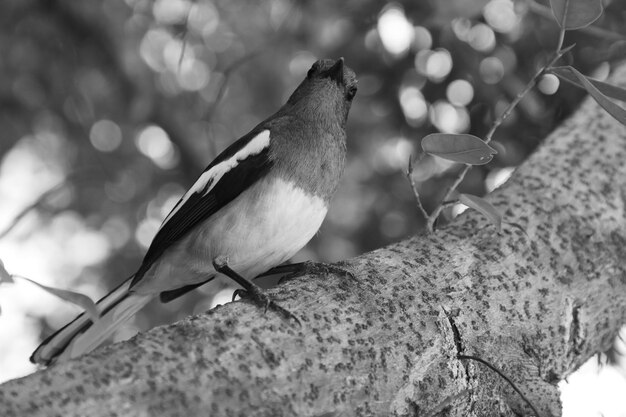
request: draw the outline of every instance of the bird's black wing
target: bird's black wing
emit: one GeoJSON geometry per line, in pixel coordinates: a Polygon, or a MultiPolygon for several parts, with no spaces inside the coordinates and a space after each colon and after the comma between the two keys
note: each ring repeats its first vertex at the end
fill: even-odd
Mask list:
{"type": "Polygon", "coordinates": [[[164,221],[149,247],[144,259],[131,284],[131,288],[139,281],[154,262],[162,255],[164,251],[177,242],[201,222],[207,219],[268,173],[272,165],[269,149],[269,140],[270,130],[257,128],[234,143],[221,153],[205,170],[195,183],[178,202],[164,221]]]}

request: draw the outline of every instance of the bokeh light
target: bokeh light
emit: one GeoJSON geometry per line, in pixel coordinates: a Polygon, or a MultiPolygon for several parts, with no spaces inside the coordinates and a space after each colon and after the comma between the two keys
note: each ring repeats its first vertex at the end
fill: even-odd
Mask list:
{"type": "Polygon", "coordinates": [[[485,186],[488,193],[493,191],[508,181],[515,169],[511,167],[505,167],[492,170],[487,176],[485,180],[485,186]]]}
{"type": "MultiPolygon", "coordinates": [[[[309,51],[300,51],[296,53],[291,59],[288,66],[290,73],[299,77],[307,73],[308,70],[316,59],[315,55],[314,55],[309,51]]],[[[361,86],[359,82],[359,94],[360,92],[361,86]]]]}
{"type": "Polygon", "coordinates": [[[439,83],[443,81],[451,72],[453,65],[452,57],[449,51],[443,48],[439,48],[435,50],[420,50],[415,57],[415,67],[419,74],[424,74],[431,82],[439,83]]]}
{"type": "Polygon", "coordinates": [[[467,41],[472,47],[478,51],[485,53],[492,51],[495,47],[496,43],[495,34],[493,30],[487,25],[482,23],[478,23],[471,28],[467,36],[467,41]]]}
{"type": "Polygon", "coordinates": [[[139,224],[135,232],[135,238],[141,247],[145,250],[149,247],[161,224],[161,221],[153,218],[144,218],[139,224]]]}
{"type": "Polygon", "coordinates": [[[560,83],[558,77],[553,74],[546,74],[541,77],[538,83],[538,88],[543,94],[550,95],[555,94],[558,90],[560,83]]]}
{"type": "Polygon", "coordinates": [[[502,62],[499,58],[495,57],[487,57],[480,62],[479,68],[479,72],[483,81],[488,84],[495,84],[499,82],[503,79],[504,73],[504,66],[502,62]]]}
{"type": "Polygon", "coordinates": [[[409,156],[413,154],[414,150],[413,145],[409,139],[404,137],[396,137],[388,140],[378,147],[374,157],[373,165],[375,170],[381,174],[385,174],[405,170],[409,160],[409,156]]]}
{"type": "Polygon", "coordinates": [[[414,36],[414,30],[413,26],[407,19],[403,9],[399,4],[392,3],[384,8],[379,17],[377,26],[379,35],[384,48],[391,54],[398,57],[405,55],[410,49],[414,36]]]}
{"type": "Polygon", "coordinates": [[[426,119],[428,112],[428,106],[422,93],[417,87],[412,86],[402,87],[399,98],[402,109],[408,123],[412,126],[418,126],[426,119]]]}
{"type": "Polygon", "coordinates": [[[472,23],[469,19],[465,18],[457,18],[451,21],[451,26],[453,31],[456,36],[459,40],[467,42],[470,36],[470,32],[472,28],[472,23]]]}
{"type": "Polygon", "coordinates": [[[453,105],[458,106],[466,106],[472,101],[474,94],[474,90],[472,84],[465,80],[459,79],[451,82],[448,86],[446,90],[446,97],[453,105]]]}
{"type": "Polygon", "coordinates": [[[508,33],[516,30],[520,22],[520,18],[515,11],[515,6],[512,0],[491,0],[484,8],[483,14],[487,23],[496,31],[503,33],[508,33]]]}
{"type": "Polygon", "coordinates": [[[184,46],[183,40],[170,37],[168,41],[165,44],[161,52],[163,56],[163,61],[167,69],[172,73],[177,73],[183,65],[191,66],[195,58],[195,54],[193,48],[189,48],[188,46],[184,46]]]}
{"type": "Polygon", "coordinates": [[[153,5],[153,13],[156,20],[161,23],[170,24],[178,23],[184,21],[187,15],[190,11],[191,3],[183,0],[156,0],[153,5]]]}
{"type": "Polygon", "coordinates": [[[465,132],[469,129],[470,123],[469,113],[467,111],[464,107],[458,107],[453,105],[447,101],[443,100],[434,102],[430,109],[430,120],[442,133],[460,133],[465,132]]]}
{"type": "MultiPolygon", "coordinates": [[[[623,369],[623,363],[617,367],[601,364],[597,357],[592,357],[573,374],[559,384],[563,406],[563,417],[585,417],[589,416],[622,417],[626,415],[624,397],[626,390],[626,379],[623,369]]],[[[621,335],[625,334],[622,329],[621,335]]]]}
{"type": "Polygon", "coordinates": [[[192,60],[184,60],[180,66],[180,70],[176,72],[178,83],[184,90],[191,91],[197,91],[202,89],[208,85],[210,78],[210,73],[206,64],[199,60],[194,59],[192,60]]]}
{"type": "MultiPolygon", "coordinates": [[[[194,2],[193,5],[187,4],[186,6],[189,11],[188,14],[188,24],[191,29],[201,34],[203,38],[214,33],[218,26],[220,21],[218,10],[212,2],[206,2],[194,2]],[[190,10],[189,7],[193,7],[190,10]]],[[[162,0],[167,2],[169,0],[162,0]]],[[[183,7],[177,6],[182,9],[183,7]]]]}
{"type": "Polygon", "coordinates": [[[125,246],[128,242],[131,236],[131,232],[129,224],[120,216],[115,216],[106,220],[102,226],[101,231],[106,237],[109,243],[113,249],[119,249],[125,246]]]}
{"type": "Polygon", "coordinates": [[[111,152],[118,148],[122,141],[122,132],[119,126],[114,121],[103,119],[94,123],[91,128],[89,134],[89,138],[92,145],[98,150],[102,152],[111,152]]]}
{"type": "Polygon", "coordinates": [[[154,125],[146,127],[137,134],[135,138],[135,141],[138,148],[144,155],[148,157],[156,164],[160,167],[166,169],[174,167],[177,161],[177,154],[174,147],[167,134],[163,129],[154,125]]]}
{"type": "Polygon", "coordinates": [[[414,26],[414,47],[418,50],[429,49],[432,47],[433,41],[432,35],[428,29],[422,26],[414,26]]]}
{"type": "Polygon", "coordinates": [[[148,30],[141,41],[139,51],[142,58],[149,66],[153,71],[162,72],[166,70],[166,67],[163,55],[163,51],[168,43],[171,39],[171,35],[166,30],[159,28],[148,30]]]}
{"type": "Polygon", "coordinates": [[[427,57],[425,68],[425,74],[432,82],[441,82],[447,77],[452,69],[453,64],[452,61],[452,56],[448,50],[441,48],[434,51],[427,57]]]}

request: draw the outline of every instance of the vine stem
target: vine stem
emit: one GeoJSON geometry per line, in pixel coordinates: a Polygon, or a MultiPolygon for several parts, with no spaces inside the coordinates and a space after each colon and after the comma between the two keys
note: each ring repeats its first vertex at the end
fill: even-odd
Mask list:
{"type": "Polygon", "coordinates": [[[493,365],[481,358],[475,356],[469,355],[463,355],[459,354],[456,359],[463,360],[472,360],[480,363],[486,366],[490,369],[496,373],[508,383],[529,406],[535,415],[537,417],[541,417],[538,411],[534,405],[514,383],[502,372],[493,365]]]}
{"type": "MultiPolygon", "coordinates": [[[[484,137],[484,142],[488,144],[492,139],[495,132],[498,128],[512,112],[531,89],[534,88],[539,78],[545,74],[547,70],[553,66],[560,58],[574,46],[574,44],[562,50],[565,30],[561,29],[556,51],[549,63],[544,66],[537,71],[526,85],[522,91],[517,94],[515,98],[502,113],[493,123],[490,129],[484,137]]],[[[426,230],[430,233],[434,233],[434,226],[435,222],[443,210],[445,206],[443,202],[450,200],[454,192],[466,176],[467,172],[471,169],[472,165],[468,164],[464,166],[450,186],[447,188],[442,201],[427,218],[426,230]]]]}
{"type": "MultiPolygon", "coordinates": [[[[419,194],[416,183],[412,176],[413,170],[412,154],[409,158],[407,171],[406,175],[410,183],[414,196],[415,196],[417,205],[420,212],[426,221],[428,221],[429,216],[422,203],[419,194]]],[[[418,159],[421,160],[425,154],[421,154],[423,155],[418,159]]]]}

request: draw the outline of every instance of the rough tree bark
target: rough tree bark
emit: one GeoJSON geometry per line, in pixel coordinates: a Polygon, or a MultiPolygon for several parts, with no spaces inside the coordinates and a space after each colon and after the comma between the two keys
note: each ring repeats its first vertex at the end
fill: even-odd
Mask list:
{"type": "MultiPolygon", "coordinates": [[[[281,304],[301,317],[302,328],[271,313],[264,315],[246,301],[232,303],[172,325],[161,327],[85,356],[0,386],[0,415],[5,416],[213,415],[240,416],[434,416],[438,415],[475,416],[530,414],[529,408],[502,378],[477,362],[457,360],[458,353],[478,356],[492,363],[517,384],[543,416],[560,415],[559,393],[556,384],[596,353],[609,348],[626,316],[626,130],[589,99],[575,115],[557,129],[505,185],[488,198],[507,218],[500,234],[480,215],[469,210],[448,227],[431,236],[421,235],[339,264],[348,274],[327,273],[293,279],[272,291],[281,304]]],[[[614,78],[626,81],[626,67],[614,78]]]]}

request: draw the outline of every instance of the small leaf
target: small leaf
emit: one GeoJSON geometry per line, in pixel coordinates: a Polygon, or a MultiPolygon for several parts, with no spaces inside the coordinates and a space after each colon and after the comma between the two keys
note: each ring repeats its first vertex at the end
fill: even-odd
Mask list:
{"type": "Polygon", "coordinates": [[[3,263],[0,259],[0,283],[13,283],[14,281],[12,275],[8,273],[8,272],[5,268],[3,263]]]}
{"type": "Polygon", "coordinates": [[[435,133],[428,135],[422,139],[422,147],[425,152],[451,161],[473,165],[483,165],[490,162],[497,151],[491,147],[478,137],[467,134],[453,134],[435,133]]]}
{"type": "MultiPolygon", "coordinates": [[[[584,77],[600,91],[600,92],[609,97],[626,102],[626,89],[588,77],[584,77]]],[[[585,88],[573,71],[573,67],[567,66],[555,67],[550,69],[550,71],[565,81],[584,89],[585,88]]]]}
{"type": "Polygon", "coordinates": [[[89,297],[83,294],[71,291],[46,286],[23,276],[18,276],[14,275],[13,277],[17,277],[30,282],[36,285],[42,289],[62,299],[78,306],[85,310],[86,312],[94,322],[100,318],[100,314],[96,305],[89,297]]]}
{"type": "Polygon", "coordinates": [[[603,11],[602,0],[550,0],[550,4],[553,14],[561,28],[568,30],[580,29],[590,25],[600,17],[603,11]]]}
{"type": "Polygon", "coordinates": [[[468,194],[460,194],[459,198],[459,202],[465,205],[478,211],[488,218],[496,227],[499,232],[501,229],[502,217],[500,213],[488,202],[484,199],[480,197],[468,194]]]}
{"type": "Polygon", "coordinates": [[[626,110],[625,110],[610,100],[603,94],[582,74],[573,67],[568,67],[574,74],[582,85],[598,104],[602,107],[612,116],[622,124],[626,125],[626,110]]]}

